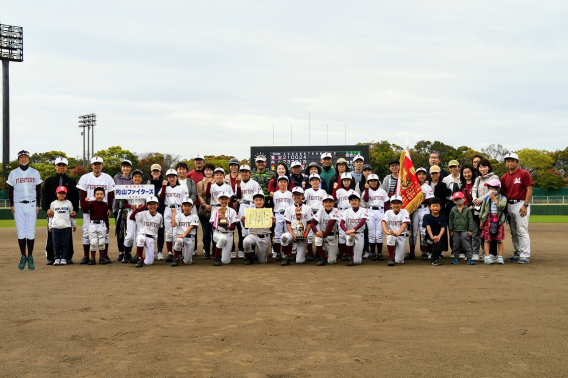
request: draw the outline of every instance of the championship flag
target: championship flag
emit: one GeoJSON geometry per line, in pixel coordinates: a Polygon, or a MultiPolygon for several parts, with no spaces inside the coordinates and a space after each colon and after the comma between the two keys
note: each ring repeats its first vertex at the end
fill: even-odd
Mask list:
{"type": "Polygon", "coordinates": [[[402,208],[407,210],[410,215],[419,207],[423,200],[423,193],[412,162],[408,149],[405,149],[402,153],[400,159],[400,171],[397,184],[397,189],[398,193],[402,198],[402,208]]]}

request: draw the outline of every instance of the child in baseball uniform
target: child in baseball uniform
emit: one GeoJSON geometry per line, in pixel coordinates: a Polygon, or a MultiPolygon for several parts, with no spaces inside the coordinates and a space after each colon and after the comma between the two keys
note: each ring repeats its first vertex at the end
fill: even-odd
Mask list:
{"type": "Polygon", "coordinates": [[[428,206],[430,199],[434,197],[433,189],[426,183],[426,181],[428,174],[425,168],[421,167],[416,170],[416,174],[422,189],[423,195],[423,201],[419,206],[412,214],[412,228],[408,231],[412,232],[412,236],[410,246],[410,252],[406,259],[415,260],[415,248],[418,236],[420,239],[420,246],[422,254],[422,261],[428,261],[428,247],[426,243],[426,230],[422,223],[424,216],[430,212],[428,206]]]}
{"type": "Polygon", "coordinates": [[[389,259],[388,266],[394,266],[395,264],[403,264],[404,260],[406,245],[407,234],[406,230],[410,222],[410,218],[407,210],[402,209],[402,197],[397,194],[390,197],[390,209],[385,214],[382,220],[383,233],[386,235],[387,247],[389,255],[389,259]]]}
{"type": "Polygon", "coordinates": [[[274,231],[274,252],[272,257],[278,261],[282,258],[281,237],[286,231],[286,222],[284,218],[284,213],[288,207],[292,206],[293,202],[292,194],[289,190],[288,192],[289,180],[288,176],[280,176],[277,181],[279,189],[272,194],[272,200],[274,205],[273,210],[276,221],[274,231]]]}
{"type": "MultiPolygon", "coordinates": [[[[351,188],[353,180],[352,175],[348,172],[346,172],[341,175],[341,179],[342,187],[335,187],[333,191],[333,197],[336,202],[336,205],[341,215],[343,215],[344,211],[352,207],[349,202],[349,196],[355,192],[355,190],[351,188]]],[[[346,236],[344,230],[341,228],[339,228],[339,251],[341,255],[342,261],[347,261],[348,257],[346,251],[346,236]]]]}
{"type": "Polygon", "coordinates": [[[35,228],[41,195],[41,186],[42,180],[38,171],[29,166],[30,160],[30,153],[25,150],[20,150],[18,154],[19,167],[11,171],[6,182],[8,185],[8,193],[11,209],[15,220],[21,257],[18,268],[23,271],[27,262],[30,271],[35,270],[35,265],[33,255],[33,251],[35,236],[35,228]],[[27,257],[26,254],[26,246],[27,248],[27,257]]]}
{"type": "Polygon", "coordinates": [[[136,238],[137,246],[137,257],[130,262],[132,263],[136,263],[136,268],[141,268],[145,265],[152,265],[154,261],[154,254],[155,242],[158,236],[159,229],[164,227],[164,217],[158,212],[159,200],[156,196],[151,196],[146,199],[146,207],[144,207],[134,210],[130,216],[131,219],[136,221],[139,232],[136,238]],[[146,251],[146,259],[143,259],[144,248],[146,251]]]}
{"type": "Polygon", "coordinates": [[[475,265],[472,259],[473,255],[472,242],[471,238],[475,227],[472,211],[464,204],[464,194],[461,192],[455,192],[453,195],[453,200],[455,205],[450,211],[448,226],[449,231],[451,236],[453,236],[453,242],[454,258],[451,264],[460,264],[460,259],[459,258],[460,254],[465,254],[468,265],[475,265]]]}
{"type": "MultiPolygon", "coordinates": [[[[231,186],[225,183],[225,172],[222,167],[217,167],[214,171],[214,181],[207,184],[206,190],[205,197],[210,200],[211,212],[212,212],[217,208],[221,206],[218,197],[221,192],[227,193],[230,197],[229,201],[228,206],[232,207],[232,199],[235,194],[231,186]]],[[[237,258],[236,254],[233,250],[230,254],[230,258],[237,258]]],[[[232,250],[232,244],[231,247],[232,250]]]]}
{"type": "Polygon", "coordinates": [[[441,199],[437,197],[432,197],[429,202],[429,210],[430,212],[423,217],[422,224],[426,229],[426,242],[429,248],[432,265],[437,266],[441,265],[441,258],[443,246],[442,243],[442,239],[446,233],[447,225],[446,217],[440,214],[442,207],[442,203],[441,199]]]}
{"type": "Polygon", "coordinates": [[[330,264],[335,264],[338,250],[338,226],[341,221],[342,217],[338,210],[334,206],[335,202],[331,195],[326,195],[323,200],[323,207],[320,208],[312,220],[311,226],[318,255],[318,261],[317,265],[321,266],[325,265],[324,243],[327,243],[328,251],[328,257],[327,262],[330,264]]]}
{"type": "Polygon", "coordinates": [[[48,217],[48,231],[52,233],[53,246],[55,259],[53,265],[67,265],[67,256],[69,244],[69,239],[71,235],[71,231],[76,231],[76,219],[70,215],[74,212],[72,202],[66,199],[67,189],[65,186],[59,186],[56,190],[57,199],[51,203],[50,208],[53,213],[53,217],[48,217]]]}
{"type": "Polygon", "coordinates": [[[196,241],[197,230],[199,226],[199,218],[197,214],[193,213],[193,202],[190,197],[185,197],[182,201],[182,212],[177,215],[175,208],[172,209],[172,213],[171,224],[175,231],[174,256],[171,266],[179,266],[180,255],[183,249],[183,262],[187,265],[192,264],[192,259],[196,241]]]}
{"type": "Polygon", "coordinates": [[[340,228],[345,232],[346,238],[346,246],[348,257],[348,266],[358,265],[362,263],[363,250],[364,246],[364,232],[365,226],[368,216],[367,209],[361,208],[360,205],[360,196],[356,191],[349,196],[350,208],[344,211],[340,225],[340,228]]]}
{"type": "MultiPolygon", "coordinates": [[[[271,228],[249,228],[249,234],[244,239],[243,243],[245,251],[245,258],[244,265],[251,265],[254,261],[254,253],[252,248],[255,244],[258,249],[258,262],[263,264],[267,263],[267,257],[270,246],[271,228]]],[[[262,188],[259,187],[258,191],[253,196],[254,208],[260,209],[264,208],[265,198],[262,188]]],[[[241,221],[244,225],[246,217],[243,212],[241,219],[241,221]]],[[[276,218],[272,215],[272,224],[276,223],[276,218]]]]}
{"type": "Polygon", "coordinates": [[[211,215],[210,222],[214,231],[213,238],[215,245],[215,251],[214,266],[220,266],[222,261],[223,264],[229,264],[231,261],[231,252],[233,241],[233,232],[239,219],[235,210],[228,206],[233,193],[222,191],[215,194],[216,199],[219,203],[219,206],[213,207],[211,215]]]}
{"type": "MultiPolygon", "coordinates": [[[[304,199],[305,197],[305,204],[311,208],[313,214],[316,214],[323,206],[322,200],[327,196],[327,192],[323,189],[320,188],[321,184],[321,179],[318,173],[312,173],[309,177],[309,183],[311,187],[305,190],[304,199]]],[[[308,236],[307,245],[307,261],[313,261],[314,259],[313,251],[312,247],[313,237],[313,231],[310,229],[308,236]]],[[[312,169],[316,169],[318,167],[312,167],[312,169]]]]}
{"type": "Polygon", "coordinates": [[[296,264],[303,264],[305,261],[307,245],[307,235],[309,231],[309,224],[313,217],[313,213],[310,207],[302,203],[304,196],[304,190],[300,187],[295,187],[292,191],[292,196],[295,203],[286,209],[284,216],[286,223],[287,232],[282,235],[281,239],[285,257],[282,261],[281,266],[289,265],[290,261],[290,256],[292,248],[292,243],[296,243],[297,247],[296,252],[296,264]]]}
{"type": "Polygon", "coordinates": [[[95,259],[97,247],[99,251],[99,264],[102,265],[108,264],[105,258],[106,248],[106,238],[109,232],[109,227],[108,204],[104,202],[105,194],[105,190],[101,187],[99,187],[94,190],[94,201],[89,198],[82,209],[89,214],[89,227],[90,249],[91,257],[87,265],[95,265],[96,263],[95,259]]]}
{"type": "MultiPolygon", "coordinates": [[[[178,210],[176,212],[181,212],[181,201],[189,195],[185,186],[180,185],[178,178],[177,171],[173,169],[169,169],[166,173],[167,180],[163,180],[162,187],[158,195],[165,203],[164,220],[166,245],[168,253],[168,257],[166,258],[166,262],[173,262],[173,253],[174,229],[171,224],[172,214],[172,209],[178,210]]],[[[157,260],[165,260],[162,254],[158,253],[157,260]]]]}
{"type": "Polygon", "coordinates": [[[485,253],[484,264],[494,264],[495,261],[489,257],[491,242],[494,239],[498,244],[498,251],[497,264],[504,264],[503,254],[504,246],[504,224],[506,220],[506,214],[505,209],[507,205],[507,198],[500,193],[501,187],[501,183],[499,179],[493,179],[484,185],[489,189],[488,195],[483,200],[480,211],[480,227],[484,241],[484,249],[485,253]]]}
{"type": "MultiPolygon", "coordinates": [[[[130,216],[134,210],[142,208],[145,204],[146,200],[142,198],[138,199],[129,199],[125,200],[123,204],[123,208],[127,209],[126,219],[127,225],[126,231],[126,235],[124,239],[124,256],[121,263],[129,263],[132,259],[132,249],[137,232],[137,224],[135,220],[130,219],[130,216]]],[[[132,173],[132,181],[134,185],[141,185],[143,180],[143,173],[139,170],[134,170],[132,173]]]]}
{"type": "Polygon", "coordinates": [[[385,261],[382,254],[383,240],[383,235],[382,220],[384,216],[384,205],[388,198],[388,194],[379,185],[379,177],[375,174],[369,174],[367,177],[367,183],[365,186],[363,197],[363,201],[366,203],[368,215],[367,222],[369,246],[372,261],[385,261]],[[375,249],[377,250],[375,255],[375,249]]]}
{"type": "MultiPolygon", "coordinates": [[[[254,180],[250,179],[251,171],[250,166],[245,164],[239,167],[241,180],[237,176],[236,185],[236,197],[239,203],[238,215],[240,220],[243,217],[247,208],[254,208],[253,197],[259,190],[262,190],[261,186],[254,180]]],[[[244,227],[244,222],[241,222],[242,235],[243,239],[249,234],[249,230],[244,227]]]]}

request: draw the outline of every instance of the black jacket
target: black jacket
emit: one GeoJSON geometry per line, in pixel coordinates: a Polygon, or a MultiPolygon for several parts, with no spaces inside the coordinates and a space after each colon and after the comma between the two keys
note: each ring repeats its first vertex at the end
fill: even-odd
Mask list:
{"type": "MultiPolygon", "coordinates": [[[[450,190],[442,180],[439,180],[437,185],[435,186],[434,191],[434,196],[440,199],[441,201],[442,211],[444,211],[447,201],[447,196],[451,194],[450,190]]],[[[428,184],[431,184],[431,181],[428,181],[428,184]]]]}
{"type": "Polygon", "coordinates": [[[51,203],[57,199],[56,190],[60,183],[60,177],[63,185],[67,188],[67,199],[72,203],[74,211],[79,211],[79,192],[76,186],[77,185],[76,181],[65,174],[61,175],[56,174],[56,175],[48,177],[45,181],[42,189],[42,193],[41,208],[47,212],[50,208],[51,203]]]}
{"type": "Polygon", "coordinates": [[[151,179],[147,180],[146,185],[154,185],[155,189],[155,193],[154,195],[158,198],[159,202],[159,205],[157,211],[161,214],[163,215],[165,209],[165,205],[164,200],[161,199],[158,195],[158,194],[162,188],[163,179],[162,175],[158,180],[151,179]]]}

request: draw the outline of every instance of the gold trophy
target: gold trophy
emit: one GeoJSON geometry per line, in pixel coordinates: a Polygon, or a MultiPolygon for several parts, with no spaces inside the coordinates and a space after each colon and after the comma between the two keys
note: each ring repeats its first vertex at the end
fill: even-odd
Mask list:
{"type": "Polygon", "coordinates": [[[224,228],[228,227],[228,221],[225,214],[227,209],[228,208],[219,208],[220,215],[219,218],[219,226],[224,227],[224,228]]]}
{"type": "Polygon", "coordinates": [[[295,208],[296,212],[296,217],[298,222],[297,223],[295,232],[296,240],[299,241],[304,240],[305,237],[304,232],[304,226],[302,222],[301,223],[302,215],[302,206],[295,208]]]}

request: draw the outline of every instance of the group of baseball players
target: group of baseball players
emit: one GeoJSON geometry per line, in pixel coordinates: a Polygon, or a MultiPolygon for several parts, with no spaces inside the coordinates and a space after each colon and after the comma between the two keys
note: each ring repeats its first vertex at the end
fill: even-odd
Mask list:
{"type": "Polygon", "coordinates": [[[36,221],[40,203],[48,218],[46,248],[47,264],[57,266],[73,264],[72,232],[77,228],[76,216],[80,207],[83,214],[82,241],[84,253],[80,265],[96,265],[97,250],[100,265],[109,264],[109,217],[114,212],[119,254],[117,261],[134,264],[138,269],[164,259],[174,267],[182,263],[190,265],[197,254],[197,231],[201,226],[203,238],[203,259],[213,259],[213,265],[229,264],[234,259],[243,259],[245,265],[268,262],[269,255],[283,266],[289,265],[294,253],[296,265],[317,260],[317,266],[346,261],[348,266],[361,264],[363,260],[388,261],[388,267],[416,259],[415,250],[419,241],[423,260],[439,267],[444,251],[452,250],[452,264],[466,263],[472,265],[481,260],[486,264],[503,264],[504,224],[510,224],[514,253],[507,261],[528,264],[530,256],[530,239],[528,233],[532,179],[528,172],[518,167],[518,156],[512,152],[504,158],[509,171],[499,179],[492,171],[489,161],[478,155],[464,167],[454,160],[449,162],[450,174],[440,168],[441,155],[432,151],[429,167],[415,169],[425,199],[411,215],[405,208],[399,192],[399,160],[389,161],[390,174],[381,181],[361,155],[353,156],[353,166],[341,158],[334,162],[330,153],[322,153],[320,163],[311,163],[305,167],[299,162],[279,163],[274,172],[266,168],[266,156],[256,156],[254,169],[234,159],[229,160],[229,172],[207,163],[201,154],[194,156],[195,169],[190,172],[183,161],[162,175],[162,166],[153,164],[148,178],[127,159],[121,163],[121,171],[114,178],[103,172],[103,159],[95,156],[90,160],[92,171],[82,176],[77,183],[67,175],[68,161],[62,157],[55,159],[56,175],[48,178],[43,188],[39,172],[30,166],[30,152],[23,150],[18,152],[19,167],[11,171],[8,179],[9,197],[16,224],[21,257],[18,268],[35,270],[33,254],[36,221]],[[156,195],[128,200],[114,198],[114,188],[118,185],[153,184],[156,195]],[[246,227],[246,209],[271,209],[271,227],[246,227]],[[383,242],[389,258],[383,257],[383,242]]]}

